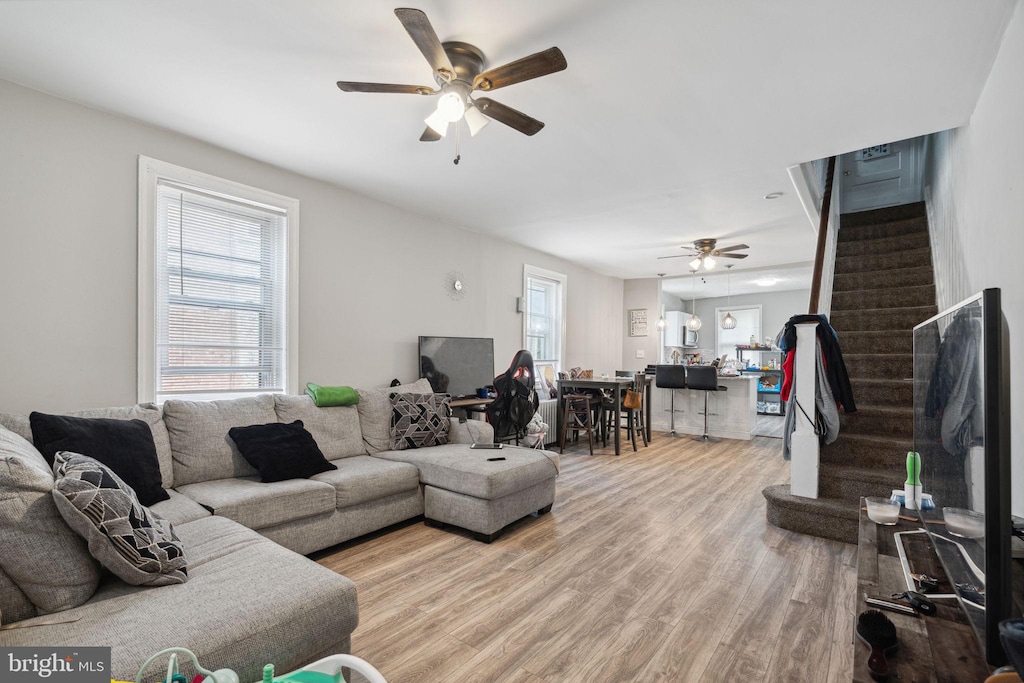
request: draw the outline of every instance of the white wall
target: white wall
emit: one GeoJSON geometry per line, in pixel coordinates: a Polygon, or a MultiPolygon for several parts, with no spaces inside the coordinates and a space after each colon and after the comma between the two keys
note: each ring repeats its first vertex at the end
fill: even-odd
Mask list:
{"type": "MultiPolygon", "coordinates": [[[[747,305],[762,305],[761,333],[757,341],[762,342],[765,337],[775,337],[789,318],[797,314],[806,313],[809,296],[809,289],[777,292],[766,291],[762,293],[735,295],[727,297],[700,299],[696,300],[696,312],[702,323],[700,334],[700,345],[703,357],[709,360],[715,357],[716,331],[718,323],[715,313],[716,307],[724,308],[730,305],[737,308],[747,305]]],[[[731,358],[735,358],[735,351],[729,354],[731,358]]]]}
{"type": "Polygon", "coordinates": [[[653,278],[623,280],[623,303],[622,318],[623,322],[621,364],[608,370],[609,374],[617,370],[632,370],[644,368],[649,364],[658,363],[662,333],[655,327],[660,314],[661,301],[660,280],[653,278]],[[648,309],[648,335],[644,337],[629,337],[628,314],[629,309],[648,309]],[[635,358],[638,350],[644,351],[644,359],[635,358]]]}
{"type": "Polygon", "coordinates": [[[417,335],[492,336],[495,340],[496,370],[502,370],[522,344],[522,321],[514,302],[521,293],[524,262],[568,274],[567,364],[614,369],[622,358],[623,281],[600,275],[546,254],[421,217],[335,186],[273,167],[190,138],[85,107],[0,81],[0,321],[0,411],[60,410],[130,404],[136,401],[137,156],[141,154],[296,198],[301,202],[299,381],[376,387],[396,377],[408,381],[417,377],[417,335]],[[461,302],[450,301],[443,287],[449,271],[462,272],[467,292],[461,302]]]}
{"type": "MultiPolygon", "coordinates": [[[[1008,328],[1010,347],[1011,408],[1006,415],[1019,416],[1024,404],[1024,359],[1015,352],[1024,347],[1024,268],[1021,263],[1024,247],[1024,127],[1020,124],[1024,106],[1024,10],[1019,3],[1003,38],[1001,48],[968,126],[936,135],[930,150],[926,192],[936,275],[938,305],[941,310],[987,287],[1001,287],[1002,306],[1008,328]]],[[[1011,418],[1013,513],[1024,516],[1024,422],[1011,418]]]]}

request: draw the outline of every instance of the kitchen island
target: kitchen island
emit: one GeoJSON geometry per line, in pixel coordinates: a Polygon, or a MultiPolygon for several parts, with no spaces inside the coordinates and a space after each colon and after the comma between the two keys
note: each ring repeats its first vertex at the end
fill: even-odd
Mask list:
{"type": "MultiPolygon", "coordinates": [[[[758,377],[750,375],[735,376],[719,376],[719,385],[726,387],[727,391],[709,392],[708,403],[709,412],[708,429],[710,435],[719,438],[749,440],[753,438],[756,426],[756,413],[758,377]]],[[[675,431],[680,434],[701,435],[704,429],[704,392],[695,390],[654,388],[652,406],[654,428],[663,431],[668,431],[671,417],[670,404],[671,391],[675,391],[675,431]]]]}

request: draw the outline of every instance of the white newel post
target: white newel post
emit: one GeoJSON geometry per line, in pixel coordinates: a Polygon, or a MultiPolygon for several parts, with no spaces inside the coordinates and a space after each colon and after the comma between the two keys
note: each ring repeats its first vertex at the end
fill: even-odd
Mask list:
{"type": "MultiPolygon", "coordinates": [[[[795,413],[795,429],[791,439],[791,495],[818,499],[819,441],[819,437],[814,434],[814,426],[803,414],[798,407],[792,406],[795,413]]],[[[793,389],[797,400],[813,421],[815,417],[815,394],[816,376],[815,347],[817,323],[801,323],[796,325],[797,333],[796,356],[794,366],[795,379],[793,389]]]]}

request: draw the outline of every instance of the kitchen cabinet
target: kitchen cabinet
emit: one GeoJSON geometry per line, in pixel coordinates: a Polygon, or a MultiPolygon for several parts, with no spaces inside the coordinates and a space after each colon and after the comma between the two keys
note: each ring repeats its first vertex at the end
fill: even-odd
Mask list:
{"type": "Polygon", "coordinates": [[[685,346],[685,332],[684,327],[687,320],[691,317],[690,313],[683,311],[665,311],[666,326],[663,346],[674,347],[681,347],[685,346]]]}

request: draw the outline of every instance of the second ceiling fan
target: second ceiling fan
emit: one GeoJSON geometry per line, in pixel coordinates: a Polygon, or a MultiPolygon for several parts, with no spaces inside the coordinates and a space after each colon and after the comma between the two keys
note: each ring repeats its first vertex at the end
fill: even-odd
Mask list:
{"type": "Polygon", "coordinates": [[[697,271],[703,266],[704,270],[709,271],[715,268],[716,264],[715,259],[719,257],[723,258],[740,259],[746,258],[748,254],[730,253],[749,248],[747,244],[738,244],[720,248],[716,248],[717,240],[709,238],[697,240],[693,243],[693,247],[688,254],[682,254],[658,257],[658,259],[666,259],[684,257],[692,257],[693,259],[688,265],[692,271],[697,271]]]}
{"type": "Polygon", "coordinates": [[[568,66],[561,51],[554,47],[486,71],[484,55],[476,46],[462,42],[441,42],[424,13],[419,9],[399,8],[394,12],[433,70],[438,87],[360,82],[338,81],[337,86],[344,92],[416,94],[427,96],[440,95],[436,111],[426,119],[427,127],[420,137],[421,141],[436,141],[446,135],[449,124],[465,119],[472,135],[476,135],[492,118],[527,135],[534,135],[545,126],[542,122],[487,97],[472,98],[474,91],[486,92],[563,70],[568,66]]]}

